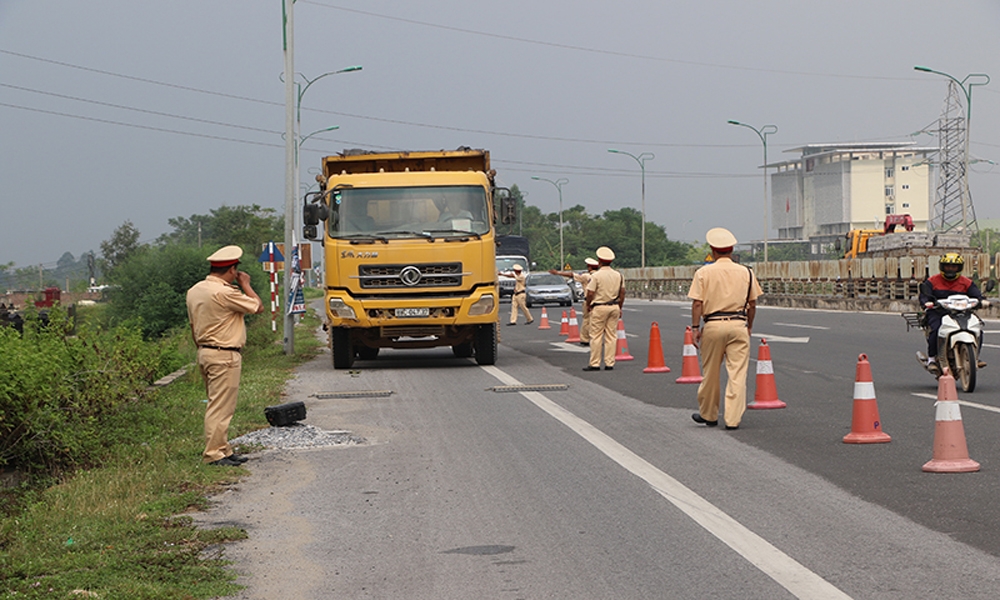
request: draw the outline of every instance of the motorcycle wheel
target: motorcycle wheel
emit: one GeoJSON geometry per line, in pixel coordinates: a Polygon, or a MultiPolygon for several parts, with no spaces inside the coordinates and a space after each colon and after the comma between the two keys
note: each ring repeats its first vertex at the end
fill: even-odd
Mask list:
{"type": "Polygon", "coordinates": [[[954,350],[955,373],[956,381],[964,392],[973,392],[976,385],[977,358],[975,347],[972,343],[958,343],[954,350]]]}

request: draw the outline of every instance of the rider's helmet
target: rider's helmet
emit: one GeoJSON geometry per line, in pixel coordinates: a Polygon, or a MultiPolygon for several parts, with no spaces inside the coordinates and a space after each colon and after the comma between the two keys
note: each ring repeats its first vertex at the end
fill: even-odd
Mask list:
{"type": "Polygon", "coordinates": [[[963,269],[964,261],[961,255],[957,253],[947,253],[941,257],[939,264],[940,271],[944,278],[950,280],[957,278],[963,269]]]}

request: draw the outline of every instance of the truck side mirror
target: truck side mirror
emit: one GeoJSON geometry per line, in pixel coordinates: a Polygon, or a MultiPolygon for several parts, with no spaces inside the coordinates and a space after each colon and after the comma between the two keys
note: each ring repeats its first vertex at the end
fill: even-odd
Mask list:
{"type": "Polygon", "coordinates": [[[496,203],[496,210],[500,223],[506,225],[510,225],[517,222],[517,200],[510,194],[510,190],[506,188],[496,188],[494,191],[494,199],[496,203]]]}

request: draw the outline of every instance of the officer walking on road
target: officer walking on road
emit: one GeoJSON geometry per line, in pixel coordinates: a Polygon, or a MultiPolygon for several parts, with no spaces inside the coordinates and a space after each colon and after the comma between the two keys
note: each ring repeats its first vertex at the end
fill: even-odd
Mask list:
{"type": "Polygon", "coordinates": [[[236,405],[242,365],[242,349],[246,341],[244,315],[263,313],[263,303],[250,284],[250,275],[238,269],[243,250],[238,246],[226,246],[208,257],[210,274],[187,291],[186,301],[192,335],[197,348],[197,363],[205,381],[208,399],[204,421],[206,444],[203,454],[203,462],[217,466],[237,466],[246,461],[245,457],[234,454],[228,440],[228,430],[236,405]],[[240,289],[233,286],[234,281],[240,289]]]}
{"type": "Polygon", "coordinates": [[[533,324],[533,318],[526,305],[526,277],[520,264],[514,264],[513,271],[501,272],[497,274],[515,278],[515,288],[511,297],[511,308],[510,319],[507,325],[512,326],[517,324],[518,311],[523,312],[526,318],[526,324],[533,324]]]}
{"type": "Polygon", "coordinates": [[[701,347],[703,378],[697,393],[699,412],[692,414],[693,421],[711,427],[717,426],[718,422],[721,386],[721,365],[725,359],[728,378],[725,395],[725,429],[737,430],[746,408],[746,381],[750,349],[750,337],[756,309],[756,298],[763,292],[751,270],[732,261],[732,253],[737,240],[729,230],[720,227],[709,230],[705,238],[711,248],[713,261],[697,270],[688,294],[692,301],[692,327],[695,345],[701,347]],[[699,328],[704,317],[704,329],[699,328]]]}
{"type": "MultiPolygon", "coordinates": [[[[549,273],[573,279],[574,281],[579,282],[585,291],[593,273],[598,268],[599,264],[597,260],[589,257],[584,260],[587,267],[587,271],[583,273],[576,273],[572,271],[560,271],[553,269],[549,270],[549,273]]],[[[590,312],[587,308],[586,302],[584,303],[583,310],[583,323],[580,329],[580,343],[585,346],[589,345],[590,330],[590,312]]]]}
{"type": "Polygon", "coordinates": [[[586,288],[585,311],[590,312],[590,357],[588,366],[583,371],[599,371],[603,352],[605,370],[613,370],[615,363],[617,328],[625,296],[624,279],[622,274],[610,266],[616,255],[609,247],[602,246],[595,252],[600,266],[593,274],[586,288]]]}

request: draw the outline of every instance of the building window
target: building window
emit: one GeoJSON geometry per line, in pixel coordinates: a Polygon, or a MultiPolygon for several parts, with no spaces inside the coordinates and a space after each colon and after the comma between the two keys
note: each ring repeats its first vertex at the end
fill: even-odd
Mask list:
{"type": "Polygon", "coordinates": [[[909,208],[909,203],[902,203],[902,207],[905,209],[909,208]]]}
{"type": "Polygon", "coordinates": [[[902,166],[901,169],[903,171],[907,171],[911,168],[908,166],[902,166]]]}
{"type": "Polygon", "coordinates": [[[893,214],[893,205],[887,204],[885,207],[885,211],[887,215],[892,214],[893,214]]]}
{"type": "Polygon", "coordinates": [[[888,198],[892,198],[894,195],[894,186],[885,186],[885,196],[888,198]]]}
{"type": "Polygon", "coordinates": [[[907,184],[903,184],[902,187],[903,190],[907,190],[909,189],[909,185],[907,184]]]}
{"type": "Polygon", "coordinates": [[[890,167],[885,169],[885,176],[888,180],[894,177],[894,169],[890,167]]]}

